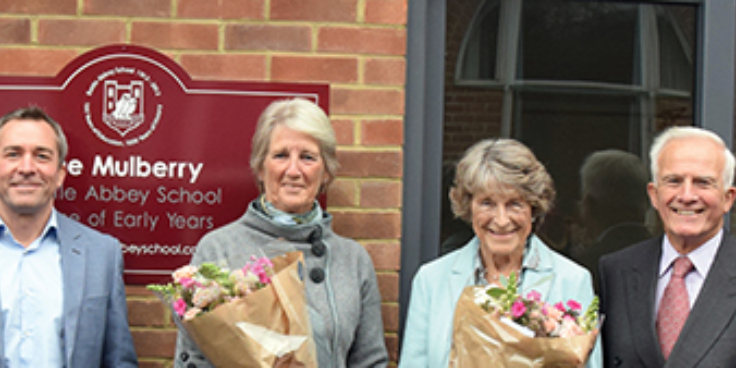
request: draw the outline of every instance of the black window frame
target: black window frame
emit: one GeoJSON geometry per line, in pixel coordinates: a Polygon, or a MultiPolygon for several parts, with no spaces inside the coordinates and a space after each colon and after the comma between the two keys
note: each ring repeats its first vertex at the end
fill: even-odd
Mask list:
{"type": "MultiPolygon", "coordinates": [[[[405,125],[400,290],[400,339],[403,335],[413,276],[422,264],[437,258],[440,248],[439,228],[441,212],[441,199],[445,194],[441,190],[444,102],[446,6],[446,0],[409,0],[408,7],[406,69],[405,125]]],[[[733,148],[734,116],[734,77],[736,65],[736,0],[705,1],[701,0],[672,0],[668,1],[642,1],[647,3],[666,4],[688,4],[697,6],[697,44],[695,64],[696,73],[694,125],[712,130],[721,136],[729,148],[733,148]]]]}

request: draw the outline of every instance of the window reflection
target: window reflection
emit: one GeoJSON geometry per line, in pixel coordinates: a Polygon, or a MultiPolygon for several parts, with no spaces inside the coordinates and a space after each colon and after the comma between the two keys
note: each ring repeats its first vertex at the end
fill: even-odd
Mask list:
{"type": "MultiPolygon", "coordinates": [[[[542,234],[549,245],[567,253],[576,245],[571,233],[571,226],[579,222],[577,207],[580,195],[580,180],[578,173],[583,162],[590,153],[601,150],[612,149],[627,151],[638,148],[639,131],[638,125],[631,121],[630,117],[639,115],[639,107],[638,98],[631,96],[612,96],[596,94],[581,94],[534,92],[519,92],[516,99],[519,107],[516,116],[517,123],[513,133],[526,144],[533,148],[534,152],[553,177],[558,196],[554,209],[547,216],[542,234]]],[[[637,157],[641,154],[636,150],[637,157]]]]}
{"type": "Polygon", "coordinates": [[[648,215],[654,214],[649,202],[646,187],[649,180],[648,170],[638,156],[621,150],[607,149],[593,152],[586,157],[579,171],[581,188],[577,211],[579,216],[573,225],[570,233],[572,241],[567,253],[590,270],[594,278],[594,285],[598,285],[598,261],[601,256],[649,238],[655,229],[653,224],[648,222],[648,215]]]}
{"type": "MultiPolygon", "coordinates": [[[[447,43],[444,162],[443,197],[448,193],[452,166],[465,149],[480,139],[497,136],[509,136],[520,140],[532,149],[554,178],[558,194],[558,199],[540,234],[549,244],[589,265],[594,264],[600,252],[588,252],[603,233],[627,243],[658,230],[646,197],[632,195],[631,216],[612,215],[608,218],[594,219],[591,199],[583,188],[580,172],[586,159],[598,152],[621,152],[638,159],[644,167],[648,167],[647,151],[652,137],[659,131],[670,125],[692,125],[694,91],[695,7],[687,4],[658,5],[650,3],[553,0],[469,0],[460,2],[447,2],[447,43]],[[622,223],[628,238],[611,231],[599,231],[601,227],[618,229],[615,223],[622,223]]],[[[448,200],[444,201],[442,231],[443,253],[451,249],[472,235],[465,226],[452,218],[448,200]]],[[[615,174],[614,166],[607,164],[608,174],[615,174]]],[[[608,243],[607,235],[599,239],[608,243]]]]}

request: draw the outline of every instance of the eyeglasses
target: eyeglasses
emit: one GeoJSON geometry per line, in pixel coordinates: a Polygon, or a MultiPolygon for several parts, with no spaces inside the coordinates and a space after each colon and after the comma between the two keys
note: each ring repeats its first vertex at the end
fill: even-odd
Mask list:
{"type": "Polygon", "coordinates": [[[497,203],[487,198],[482,198],[478,199],[473,199],[473,211],[486,215],[497,216],[501,207],[502,207],[508,216],[518,216],[526,214],[532,209],[530,205],[524,201],[516,199],[503,201],[504,202],[497,203]]]}
{"type": "MultiPolygon", "coordinates": [[[[318,227],[310,234],[308,239],[311,244],[311,251],[313,255],[319,258],[323,257],[326,253],[326,246],[322,240],[322,229],[318,227]]],[[[325,278],[325,270],[320,267],[316,267],[311,270],[309,276],[312,281],[317,284],[322,283],[325,278]]]]}

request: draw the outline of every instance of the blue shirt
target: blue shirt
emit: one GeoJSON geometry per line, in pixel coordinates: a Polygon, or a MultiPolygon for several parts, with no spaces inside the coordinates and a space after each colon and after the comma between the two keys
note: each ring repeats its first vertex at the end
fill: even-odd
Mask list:
{"type": "Polygon", "coordinates": [[[60,250],[57,232],[56,213],[53,212],[40,237],[35,240],[26,248],[15,240],[9,230],[0,218],[0,305],[4,326],[5,359],[8,366],[14,368],[29,367],[63,367],[63,285],[60,256],[60,250]]]}

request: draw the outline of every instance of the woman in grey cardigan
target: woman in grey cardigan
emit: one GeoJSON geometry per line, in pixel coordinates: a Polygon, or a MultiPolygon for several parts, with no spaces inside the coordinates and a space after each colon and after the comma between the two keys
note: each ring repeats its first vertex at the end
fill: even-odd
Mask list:
{"type": "MultiPolygon", "coordinates": [[[[231,269],[238,268],[249,261],[249,257],[261,251],[270,256],[296,249],[304,253],[307,275],[305,283],[310,320],[320,368],[363,367],[385,367],[389,363],[384,341],[379,291],[372,261],[362,246],[354,241],[335,234],[331,229],[332,216],[322,210],[316,198],[332,181],[337,170],[335,135],[328,117],[316,104],[302,99],[275,101],[261,115],[253,139],[250,164],[262,195],[249,204],[246,213],[238,220],[213,231],[202,238],[192,259],[192,265],[207,262],[226,262],[231,269]]],[[[208,367],[212,366],[185,335],[180,333],[177,342],[176,367],[208,367]]]]}

